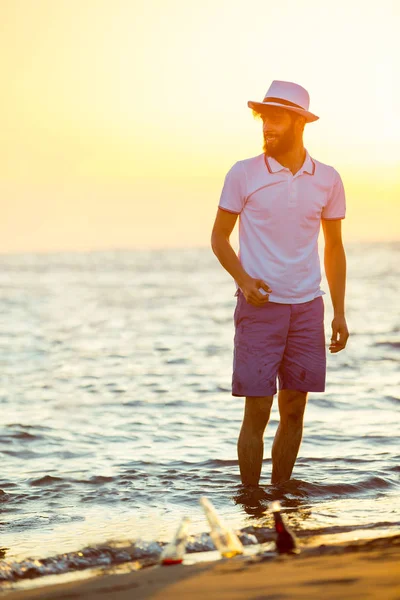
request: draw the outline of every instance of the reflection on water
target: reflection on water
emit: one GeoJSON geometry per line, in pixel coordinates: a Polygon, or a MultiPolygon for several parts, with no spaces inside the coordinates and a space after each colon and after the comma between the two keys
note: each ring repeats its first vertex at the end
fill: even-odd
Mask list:
{"type": "MultiPolygon", "coordinates": [[[[183,515],[191,517],[191,552],[212,552],[204,516],[197,500],[208,495],[225,521],[238,530],[247,543],[271,539],[272,520],[267,510],[270,501],[280,499],[284,513],[304,544],[325,536],[336,539],[395,531],[399,529],[399,421],[397,415],[400,403],[399,357],[400,244],[349,245],[346,249],[348,268],[347,315],[350,337],[346,351],[329,356],[326,393],[309,395],[302,446],[291,480],[282,486],[270,486],[270,449],[280,416],[275,401],[264,440],[265,449],[260,488],[251,490],[241,485],[236,447],[243,414],[243,399],[230,396],[233,338],[234,285],[209,249],[0,256],[0,409],[0,450],[3,468],[0,476],[1,536],[0,573],[17,577],[24,560],[58,557],[51,565],[60,572],[64,554],[72,553],[68,568],[77,570],[79,551],[97,548],[85,557],[85,568],[96,566],[98,557],[109,556],[109,564],[119,560],[111,546],[125,542],[139,561],[152,558],[174,532],[183,515]]],[[[327,284],[323,277],[326,341],[329,345],[332,311],[327,284]]]]}

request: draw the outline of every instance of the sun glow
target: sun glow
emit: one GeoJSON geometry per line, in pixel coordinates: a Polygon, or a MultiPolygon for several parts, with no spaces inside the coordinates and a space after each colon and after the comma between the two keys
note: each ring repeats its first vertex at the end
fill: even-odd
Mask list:
{"type": "Polygon", "coordinates": [[[312,157],[337,167],[344,180],[349,209],[343,226],[347,240],[399,240],[400,220],[398,170],[400,166],[400,124],[396,114],[400,103],[398,32],[400,23],[398,2],[387,0],[367,7],[362,1],[308,2],[306,6],[287,0],[273,5],[257,0],[249,7],[241,0],[209,0],[195,5],[181,0],[137,0],[57,0],[3,0],[0,9],[0,64],[2,75],[2,131],[0,188],[2,209],[0,252],[93,248],[190,245],[207,245],[226,170],[236,161],[262,152],[261,124],[253,119],[246,101],[261,99],[273,78],[298,82],[310,91],[310,109],[321,118],[305,127],[304,142],[312,157]]]}

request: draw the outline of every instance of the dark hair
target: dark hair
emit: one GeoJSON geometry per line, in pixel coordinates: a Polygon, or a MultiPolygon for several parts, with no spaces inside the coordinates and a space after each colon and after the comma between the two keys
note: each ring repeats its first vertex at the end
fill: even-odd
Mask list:
{"type": "Polygon", "coordinates": [[[259,112],[254,109],[251,109],[252,114],[255,120],[256,119],[260,119],[261,121],[263,114],[259,112]]]}

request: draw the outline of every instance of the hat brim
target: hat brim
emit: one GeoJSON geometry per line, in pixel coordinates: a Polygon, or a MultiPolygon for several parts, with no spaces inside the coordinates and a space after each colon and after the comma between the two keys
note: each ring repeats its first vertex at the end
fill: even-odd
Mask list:
{"type": "Polygon", "coordinates": [[[311,122],[315,121],[319,119],[319,117],[312,113],[303,109],[289,106],[284,104],[280,104],[273,102],[264,102],[248,101],[248,107],[253,109],[259,112],[262,112],[262,108],[266,106],[278,106],[297,113],[305,117],[306,122],[311,122]]]}

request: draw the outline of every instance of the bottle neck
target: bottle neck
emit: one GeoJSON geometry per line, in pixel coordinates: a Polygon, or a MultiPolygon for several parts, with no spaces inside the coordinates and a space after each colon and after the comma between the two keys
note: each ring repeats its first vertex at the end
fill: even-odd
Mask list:
{"type": "Polygon", "coordinates": [[[207,511],[206,516],[209,523],[210,527],[215,528],[222,528],[222,524],[218,516],[214,513],[210,511],[207,511]]]}
{"type": "Polygon", "coordinates": [[[274,513],[273,513],[275,524],[275,528],[278,533],[281,533],[285,531],[285,527],[280,512],[276,512],[274,513]]]}

